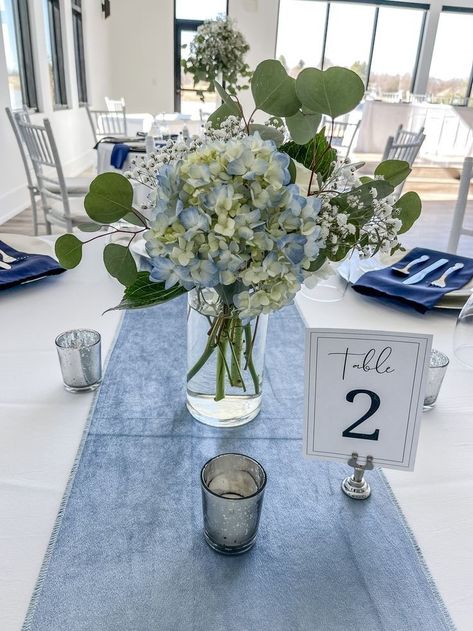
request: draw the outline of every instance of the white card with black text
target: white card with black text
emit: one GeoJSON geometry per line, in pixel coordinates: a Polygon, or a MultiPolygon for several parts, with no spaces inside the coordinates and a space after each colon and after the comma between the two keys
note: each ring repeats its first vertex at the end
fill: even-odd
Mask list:
{"type": "Polygon", "coordinates": [[[432,335],[362,330],[322,329],[307,329],[306,335],[304,456],[347,461],[354,451],[361,459],[372,455],[375,465],[411,471],[414,467],[432,340],[432,335]]]}

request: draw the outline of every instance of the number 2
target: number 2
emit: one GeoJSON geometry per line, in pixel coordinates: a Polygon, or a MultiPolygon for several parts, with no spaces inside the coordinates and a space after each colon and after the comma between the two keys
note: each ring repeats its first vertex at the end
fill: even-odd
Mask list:
{"type": "Polygon", "coordinates": [[[377,429],[371,434],[358,433],[352,431],[366,420],[375,414],[380,406],[380,397],[375,393],[369,390],[361,389],[357,389],[349,392],[346,396],[346,401],[353,403],[356,396],[360,394],[365,394],[370,397],[371,403],[369,410],[364,415],[341,433],[343,437],[377,441],[379,436],[379,429],[377,429]]]}

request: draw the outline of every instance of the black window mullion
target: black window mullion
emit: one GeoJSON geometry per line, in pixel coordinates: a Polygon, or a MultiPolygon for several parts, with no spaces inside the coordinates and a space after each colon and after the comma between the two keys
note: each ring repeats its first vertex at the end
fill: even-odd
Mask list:
{"type": "Polygon", "coordinates": [[[328,32],[329,23],[330,9],[330,2],[328,2],[326,8],[326,13],[324,29],[323,42],[321,56],[321,62],[320,66],[321,70],[324,70],[325,57],[326,47],[328,32]]]}
{"type": "Polygon", "coordinates": [[[368,89],[371,72],[371,69],[373,58],[375,44],[377,28],[379,16],[379,8],[377,5],[376,7],[373,24],[371,41],[367,65],[367,72],[365,80],[365,88],[368,89]]]}
{"type": "Polygon", "coordinates": [[[72,7],[73,31],[75,55],[75,62],[78,91],[78,98],[80,103],[87,103],[87,86],[85,68],[85,61],[84,46],[83,33],[82,14],[80,5],[77,0],[73,0],[72,7]]]}
{"type": "Polygon", "coordinates": [[[424,41],[425,35],[425,31],[427,15],[427,11],[424,11],[420,32],[418,45],[415,62],[411,81],[410,90],[411,93],[414,93],[417,77],[420,60],[421,52],[424,41]]]}
{"type": "Polygon", "coordinates": [[[31,41],[31,35],[28,6],[27,0],[17,0],[12,3],[14,14],[14,24],[16,35],[20,80],[23,102],[28,108],[37,109],[37,95],[36,88],[32,46],[31,41]]]}
{"type": "Polygon", "coordinates": [[[59,0],[48,0],[48,15],[51,39],[51,47],[54,84],[54,100],[56,105],[67,105],[67,94],[65,78],[61,20],[60,7],[59,0]]]}

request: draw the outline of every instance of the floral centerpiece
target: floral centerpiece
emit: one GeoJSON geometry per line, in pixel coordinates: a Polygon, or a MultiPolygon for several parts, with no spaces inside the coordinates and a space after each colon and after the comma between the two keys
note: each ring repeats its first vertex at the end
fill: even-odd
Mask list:
{"type": "MultiPolygon", "coordinates": [[[[296,81],[289,77],[280,63],[269,59],[258,66],[250,82],[256,108],[271,115],[267,125],[256,125],[244,113],[237,97],[231,96],[216,82],[223,104],[211,115],[206,133],[187,142],[168,143],[161,152],[138,159],[126,176],[110,172],[96,177],[85,200],[85,209],[94,223],[82,226],[83,231],[109,228],[105,234],[124,233],[128,245],[109,242],[104,249],[105,268],[125,286],[124,298],[116,309],[149,308],[188,292],[189,300],[188,335],[188,408],[197,419],[213,425],[237,425],[251,420],[260,410],[263,380],[264,348],[268,314],[292,303],[303,282],[314,281],[331,261],[340,261],[357,249],[363,257],[399,249],[398,235],[408,230],[421,212],[419,195],[411,192],[396,200],[394,190],[411,172],[407,163],[395,160],[380,163],[373,177],[357,177],[358,166],[338,159],[330,143],[330,129],[317,131],[322,113],[333,118],[352,110],[363,97],[364,86],[356,74],[343,68],[332,68],[324,72],[311,68],[302,71],[296,81]],[[140,234],[144,236],[152,270],[138,272],[128,246],[140,234]],[[133,181],[149,191],[140,209],[133,206],[133,181]],[[297,173],[307,176],[303,186],[296,184],[297,173]],[[115,224],[124,219],[125,227],[115,224]]],[[[62,265],[72,268],[81,261],[83,242],[74,235],[64,235],[57,240],[56,252],[62,265]]]]}
{"type": "MultiPolygon", "coordinates": [[[[235,95],[239,89],[247,89],[247,85],[241,82],[251,76],[250,68],[244,60],[245,54],[249,51],[249,46],[241,32],[236,29],[234,20],[226,16],[219,16],[213,20],[208,20],[198,27],[196,34],[190,45],[189,55],[187,59],[182,59],[181,63],[184,71],[193,77],[194,87],[207,83],[206,91],[215,92],[215,80],[220,78],[229,94],[235,95]]],[[[204,101],[204,89],[196,91],[204,101]]]]}

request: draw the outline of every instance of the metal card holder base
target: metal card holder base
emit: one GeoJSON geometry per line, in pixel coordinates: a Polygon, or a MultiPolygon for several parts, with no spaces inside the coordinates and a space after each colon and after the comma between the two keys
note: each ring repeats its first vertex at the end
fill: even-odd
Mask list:
{"type": "Polygon", "coordinates": [[[368,498],[371,493],[371,489],[368,483],[363,477],[366,470],[371,470],[374,468],[372,456],[367,456],[365,465],[361,465],[358,461],[358,454],[353,452],[351,457],[348,461],[348,465],[354,468],[354,473],[343,480],[341,487],[344,493],[352,499],[363,500],[368,498]]]}

